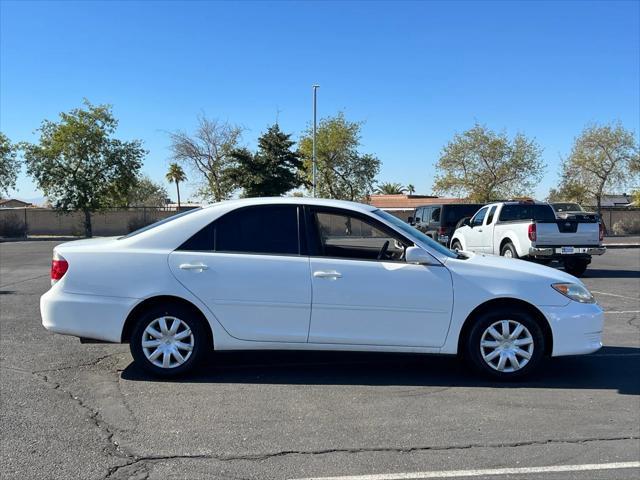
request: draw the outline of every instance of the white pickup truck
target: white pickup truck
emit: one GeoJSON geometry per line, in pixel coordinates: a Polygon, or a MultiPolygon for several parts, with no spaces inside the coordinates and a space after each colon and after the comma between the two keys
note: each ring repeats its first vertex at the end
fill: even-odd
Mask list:
{"type": "Polygon", "coordinates": [[[607,249],[602,244],[604,232],[603,227],[598,218],[579,219],[557,219],[553,208],[545,203],[529,201],[491,203],[479,209],[472,218],[454,232],[451,243],[451,249],[499,255],[507,257],[531,259],[541,263],[550,264],[554,259],[562,262],[566,271],[576,276],[582,275],[591,261],[591,255],[603,255],[607,249]]]}

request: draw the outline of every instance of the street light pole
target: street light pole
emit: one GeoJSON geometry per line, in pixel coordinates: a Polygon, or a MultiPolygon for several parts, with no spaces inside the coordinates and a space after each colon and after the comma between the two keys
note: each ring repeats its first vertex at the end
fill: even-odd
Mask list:
{"type": "Polygon", "coordinates": [[[312,196],[316,198],[317,174],[316,142],[317,118],[316,111],[317,113],[317,90],[320,86],[316,84],[317,85],[313,85],[313,126],[312,161],[312,196]]]}

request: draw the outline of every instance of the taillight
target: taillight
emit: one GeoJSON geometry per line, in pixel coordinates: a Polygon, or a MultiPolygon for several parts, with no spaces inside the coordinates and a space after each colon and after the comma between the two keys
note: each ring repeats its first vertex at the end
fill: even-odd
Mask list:
{"type": "Polygon", "coordinates": [[[443,236],[446,235],[447,231],[446,227],[439,227],[438,230],[438,234],[443,236]]]}
{"type": "Polygon", "coordinates": [[[599,224],[599,241],[602,242],[604,238],[605,230],[604,224],[601,221],[599,224]]]}
{"type": "Polygon", "coordinates": [[[535,223],[531,223],[528,227],[528,238],[532,241],[536,241],[537,235],[536,225],[535,223]]]}
{"type": "Polygon", "coordinates": [[[54,251],[53,259],[51,265],[51,285],[53,285],[64,276],[68,269],[68,262],[61,255],[54,251]]]}

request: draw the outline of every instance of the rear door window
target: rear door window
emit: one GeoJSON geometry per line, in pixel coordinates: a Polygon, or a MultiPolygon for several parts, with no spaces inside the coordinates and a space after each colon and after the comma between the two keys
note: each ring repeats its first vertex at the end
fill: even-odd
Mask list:
{"type": "Polygon", "coordinates": [[[296,255],[300,254],[299,218],[297,205],[259,205],[231,211],[201,230],[183,243],[179,250],[261,254],[290,255],[296,255]]]}
{"type": "Polygon", "coordinates": [[[431,221],[434,222],[440,222],[441,208],[439,207],[434,207],[434,208],[431,215],[431,221]]]}
{"type": "Polygon", "coordinates": [[[490,210],[487,217],[486,225],[490,225],[492,223],[497,206],[493,206],[490,210]]]}

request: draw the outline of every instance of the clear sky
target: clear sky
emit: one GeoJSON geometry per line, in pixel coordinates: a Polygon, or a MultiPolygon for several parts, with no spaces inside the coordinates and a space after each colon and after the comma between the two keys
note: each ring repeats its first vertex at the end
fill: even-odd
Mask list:
{"type": "MultiPolygon", "coordinates": [[[[321,117],[344,111],[348,119],[366,122],[362,131],[362,151],[375,154],[383,161],[379,180],[415,184],[418,193],[430,193],[436,160],[450,137],[480,122],[493,129],[535,137],[543,148],[548,170],[536,193],[542,199],[557,180],[558,163],[586,123],[620,121],[637,135],[640,125],[640,5],[639,1],[501,2],[204,2],[0,1],[0,129],[14,141],[35,140],[34,131],[44,118],[55,120],[59,112],[79,106],[84,96],[94,103],[111,103],[120,124],[118,138],[141,138],[149,151],[143,170],[156,181],[163,181],[169,158],[167,130],[193,130],[199,112],[247,127],[243,142],[252,147],[260,133],[279,116],[280,126],[297,138],[311,119],[311,84],[319,83],[318,112],[321,117]]],[[[13,196],[28,199],[42,195],[23,174],[13,196]]]]}

